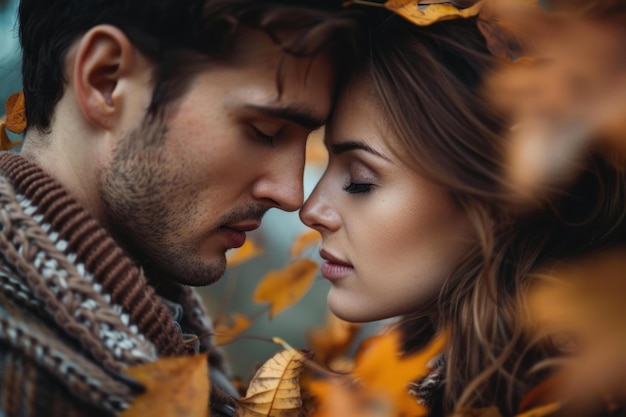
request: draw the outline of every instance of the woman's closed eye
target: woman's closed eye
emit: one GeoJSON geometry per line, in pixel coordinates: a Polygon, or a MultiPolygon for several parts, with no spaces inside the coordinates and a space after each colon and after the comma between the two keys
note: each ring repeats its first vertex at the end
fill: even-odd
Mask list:
{"type": "Polygon", "coordinates": [[[351,182],[347,184],[342,188],[347,192],[353,194],[357,194],[366,193],[370,192],[372,187],[373,187],[373,184],[367,183],[357,183],[351,182]]]}

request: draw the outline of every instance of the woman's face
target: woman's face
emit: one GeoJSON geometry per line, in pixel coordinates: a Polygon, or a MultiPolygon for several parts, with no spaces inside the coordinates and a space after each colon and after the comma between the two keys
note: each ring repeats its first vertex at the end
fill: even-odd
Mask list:
{"type": "Polygon", "coordinates": [[[443,188],[419,175],[400,160],[390,147],[398,141],[388,126],[377,98],[367,80],[354,83],[341,95],[331,122],[327,127],[325,140],[329,155],[329,164],[323,176],[301,210],[300,217],[306,225],[319,231],[323,238],[320,254],[325,261],[321,268],[322,274],[332,285],[328,298],[330,308],[339,317],[349,321],[372,321],[413,312],[437,296],[445,280],[458,264],[461,258],[475,242],[468,218],[443,188]]]}

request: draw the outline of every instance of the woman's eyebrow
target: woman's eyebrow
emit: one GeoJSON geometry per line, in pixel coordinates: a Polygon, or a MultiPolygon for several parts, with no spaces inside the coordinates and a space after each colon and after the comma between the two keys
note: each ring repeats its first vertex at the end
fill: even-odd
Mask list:
{"type": "Polygon", "coordinates": [[[329,144],[329,147],[332,153],[336,154],[336,155],[350,151],[357,150],[362,150],[372,154],[385,160],[391,162],[389,158],[365,143],[361,141],[357,140],[350,140],[341,142],[329,144]]]}

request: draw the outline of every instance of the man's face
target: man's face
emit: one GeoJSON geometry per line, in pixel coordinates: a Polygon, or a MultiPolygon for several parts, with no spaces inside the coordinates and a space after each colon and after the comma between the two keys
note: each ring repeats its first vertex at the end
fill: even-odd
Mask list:
{"type": "Polygon", "coordinates": [[[286,56],[264,33],[251,31],[242,36],[234,57],[228,64],[212,65],[195,76],[187,93],[173,105],[164,122],[142,123],[131,129],[120,139],[102,175],[102,195],[107,225],[139,261],[188,285],[207,285],[222,277],[226,266],[225,251],[244,244],[245,232],[258,228],[264,213],[273,206],[291,212],[301,207],[303,197],[302,181],[307,135],[325,121],[330,109],[334,75],[327,57],[319,56],[313,60],[286,56]],[[280,96],[275,82],[282,57],[284,84],[280,96]]]}

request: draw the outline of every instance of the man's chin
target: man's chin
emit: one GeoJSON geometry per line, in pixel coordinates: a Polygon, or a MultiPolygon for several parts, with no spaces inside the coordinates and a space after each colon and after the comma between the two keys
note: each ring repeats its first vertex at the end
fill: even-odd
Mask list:
{"type": "Polygon", "coordinates": [[[199,287],[207,286],[217,282],[224,276],[225,272],[225,267],[218,270],[207,271],[203,274],[199,275],[191,276],[186,279],[185,278],[178,281],[184,285],[199,287]]]}
{"type": "Polygon", "coordinates": [[[188,260],[186,263],[179,260],[176,264],[165,266],[170,271],[169,275],[171,280],[183,285],[198,287],[205,286],[215,283],[224,276],[226,269],[226,260],[224,256],[223,258],[209,261],[188,260]]]}

